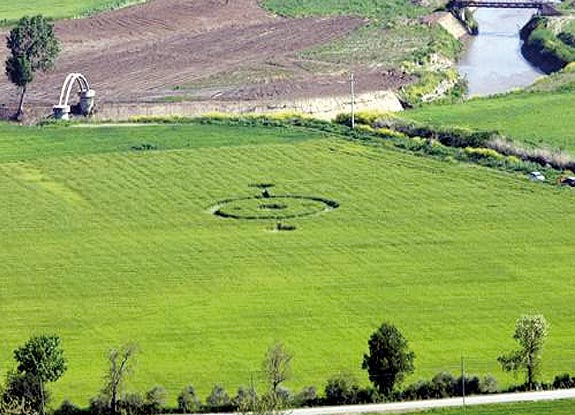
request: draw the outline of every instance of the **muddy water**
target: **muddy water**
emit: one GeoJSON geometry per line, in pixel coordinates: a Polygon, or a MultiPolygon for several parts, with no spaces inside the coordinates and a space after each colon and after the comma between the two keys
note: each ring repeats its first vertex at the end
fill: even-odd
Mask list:
{"type": "Polygon", "coordinates": [[[470,41],[467,51],[458,65],[459,72],[467,77],[470,96],[486,95],[508,91],[515,88],[528,86],[543,73],[528,63],[521,54],[521,41],[519,37],[519,30],[537,10],[507,9],[495,9],[481,8],[476,10],[475,17],[478,22],[480,33],[470,41]]]}

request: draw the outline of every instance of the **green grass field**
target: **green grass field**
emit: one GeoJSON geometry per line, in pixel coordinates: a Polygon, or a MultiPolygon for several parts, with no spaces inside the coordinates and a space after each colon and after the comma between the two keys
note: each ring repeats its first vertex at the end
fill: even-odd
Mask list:
{"type": "Polygon", "coordinates": [[[4,20],[10,22],[14,21],[25,15],[31,15],[42,14],[51,18],[61,18],[81,16],[95,12],[117,8],[130,4],[142,2],[145,0],[60,0],[56,1],[48,0],[29,0],[25,2],[10,0],[3,0],[0,4],[0,21],[4,20]]]}
{"type": "Polygon", "coordinates": [[[19,127],[0,124],[0,334],[0,374],[13,367],[11,351],[35,333],[52,332],[61,335],[70,369],[53,388],[56,402],[67,396],[82,406],[99,391],[107,349],[128,341],[139,343],[141,352],[132,387],[144,390],[158,383],[169,389],[172,401],[183,386],[193,382],[204,399],[213,384],[221,381],[231,393],[258,373],[265,349],[278,340],[294,352],[293,379],[286,385],[295,390],[312,383],[322,389],[326,378],[340,371],[349,371],[368,383],[360,367],[370,333],[385,319],[401,328],[417,355],[415,379],[446,370],[457,373],[462,354],[469,374],[495,374],[505,385],[513,380],[499,371],[495,357],[515,346],[511,338],[514,322],[523,313],[543,313],[552,324],[543,364],[545,378],[575,369],[572,320],[575,195],[571,190],[534,184],[521,177],[464,164],[441,162],[343,140],[304,129],[187,125],[77,128],[73,127],[19,127]],[[285,222],[298,228],[291,232],[272,232],[275,221],[220,219],[210,211],[221,200],[258,195],[255,183],[273,183],[272,193],[330,198],[341,205],[334,210],[285,222]]]}
{"type": "Polygon", "coordinates": [[[514,139],[538,146],[544,145],[556,148],[566,149],[575,154],[575,113],[572,109],[575,105],[575,96],[572,91],[554,93],[524,93],[472,100],[462,104],[452,105],[430,106],[404,113],[405,117],[435,125],[452,125],[468,127],[483,130],[496,130],[514,139]]]}
{"type": "MultiPolygon", "coordinates": [[[[360,0],[349,1],[333,0],[264,0],[263,5],[269,9],[279,14],[286,16],[299,16],[322,15],[330,14],[333,15],[357,15],[376,18],[387,18],[399,16],[412,17],[419,16],[430,9],[419,6],[415,7],[413,2],[406,0],[374,0],[370,1],[360,0]]],[[[432,2],[437,5],[438,1],[432,2]]]]}
{"type": "Polygon", "coordinates": [[[571,400],[559,400],[561,401],[521,403],[498,405],[470,406],[463,408],[438,409],[429,411],[417,412],[420,415],[571,415],[575,410],[575,401],[571,400]]]}

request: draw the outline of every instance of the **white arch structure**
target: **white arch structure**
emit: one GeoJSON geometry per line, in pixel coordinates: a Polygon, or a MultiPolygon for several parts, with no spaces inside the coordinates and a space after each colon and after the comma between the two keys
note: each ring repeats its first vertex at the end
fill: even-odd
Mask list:
{"type": "Polygon", "coordinates": [[[67,76],[62,87],[58,105],[53,106],[54,117],[58,119],[68,119],[69,117],[70,109],[69,100],[75,84],[79,86],[80,106],[81,112],[85,115],[90,115],[94,105],[95,91],[91,89],[88,81],[85,76],[80,73],[69,73],[67,76]]]}

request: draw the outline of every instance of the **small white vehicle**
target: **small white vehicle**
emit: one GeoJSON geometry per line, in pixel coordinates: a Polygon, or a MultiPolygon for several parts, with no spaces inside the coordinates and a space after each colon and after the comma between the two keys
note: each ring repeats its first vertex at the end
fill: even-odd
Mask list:
{"type": "Polygon", "coordinates": [[[537,171],[532,171],[534,172],[530,172],[528,176],[530,180],[535,181],[545,181],[545,177],[541,172],[537,171]]]}

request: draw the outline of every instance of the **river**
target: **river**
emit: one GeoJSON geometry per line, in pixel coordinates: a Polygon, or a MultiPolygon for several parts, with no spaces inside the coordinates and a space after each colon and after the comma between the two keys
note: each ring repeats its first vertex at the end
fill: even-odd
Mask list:
{"type": "Polygon", "coordinates": [[[479,35],[471,39],[466,52],[458,65],[459,72],[468,79],[468,96],[487,95],[504,92],[517,88],[528,86],[537,78],[544,74],[529,63],[521,54],[521,40],[519,36],[519,29],[525,25],[536,10],[512,9],[500,9],[478,8],[474,14],[479,26],[479,35]]]}

